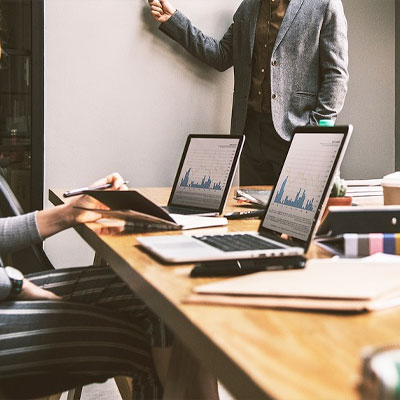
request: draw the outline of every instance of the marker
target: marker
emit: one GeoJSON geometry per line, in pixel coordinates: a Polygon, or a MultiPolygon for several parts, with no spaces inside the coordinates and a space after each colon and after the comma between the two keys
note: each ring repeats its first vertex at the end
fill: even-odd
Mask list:
{"type": "MultiPolygon", "coordinates": [[[[112,183],[106,183],[108,184],[96,185],[98,186],[86,187],[77,189],[69,190],[71,191],[66,191],[63,195],[64,198],[80,195],[85,194],[85,192],[92,190],[102,190],[107,189],[112,187],[112,183]]],[[[124,181],[123,184],[127,184],[128,182],[129,181],[124,181]]]]}
{"type": "Polygon", "coordinates": [[[235,212],[227,213],[223,216],[230,220],[231,219],[238,219],[255,218],[262,217],[264,214],[265,210],[255,210],[255,211],[235,212]]]}

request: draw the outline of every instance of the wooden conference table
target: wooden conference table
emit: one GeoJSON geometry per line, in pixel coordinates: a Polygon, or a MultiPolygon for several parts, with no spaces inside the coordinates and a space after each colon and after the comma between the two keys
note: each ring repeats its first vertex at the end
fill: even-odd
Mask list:
{"type": "MultiPolygon", "coordinates": [[[[134,234],[107,235],[101,233],[100,224],[92,223],[76,227],[77,231],[102,259],[167,323],[185,349],[214,374],[237,399],[257,399],[270,398],[295,400],[306,399],[359,399],[357,388],[361,364],[361,352],[364,347],[400,342],[400,308],[361,315],[346,315],[245,308],[239,307],[182,304],[181,300],[189,294],[194,286],[213,281],[217,278],[202,278],[192,279],[188,277],[192,265],[177,266],[163,265],[149,255],[139,249],[134,234]]],[[[228,227],[209,229],[214,232],[223,231],[256,230],[260,220],[231,220],[228,227]]],[[[141,192],[159,204],[167,204],[170,188],[142,188],[141,192]]],[[[172,373],[167,392],[170,398],[177,399],[180,395],[179,376],[172,373]]],[[[50,201],[54,204],[62,204],[62,190],[50,191],[50,201]]],[[[307,257],[327,257],[326,253],[312,245],[307,257]]],[[[226,211],[232,211],[237,208],[231,192],[226,211]]],[[[191,368],[181,360],[182,368],[188,372],[191,368]]],[[[175,353],[176,361],[180,357],[175,353]]]]}

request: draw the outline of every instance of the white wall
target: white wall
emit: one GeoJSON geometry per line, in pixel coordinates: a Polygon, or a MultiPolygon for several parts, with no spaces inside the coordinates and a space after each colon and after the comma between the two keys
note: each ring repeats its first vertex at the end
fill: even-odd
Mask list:
{"type": "Polygon", "coordinates": [[[346,178],[379,178],[388,173],[394,171],[395,159],[395,16],[395,0],[342,0],[344,5],[349,27],[349,67],[350,77],[348,94],[344,108],[338,119],[338,123],[352,123],[354,127],[354,133],[341,170],[342,176],[346,178]]]}
{"type": "MultiPolygon", "coordinates": [[[[45,107],[45,198],[49,187],[61,187],[71,188],[85,185],[111,171],[117,170],[135,186],[166,186],[171,184],[187,133],[216,132],[229,132],[233,79],[232,71],[219,73],[193,59],[175,43],[158,31],[156,23],[150,17],[146,0],[45,0],[45,66],[46,70],[45,107]]],[[[342,170],[343,177],[367,177],[380,176],[394,168],[394,0],[343,0],[349,24],[350,54],[350,82],[348,98],[338,122],[355,124],[355,133],[342,170]]],[[[191,18],[193,23],[209,34],[219,37],[226,31],[240,0],[174,0],[174,4],[191,18]]],[[[46,251],[57,266],[90,264],[94,255],[74,232],[66,232],[46,242],[46,251]]]]}
{"type": "MultiPolygon", "coordinates": [[[[114,170],[120,172],[134,186],[168,186],[172,184],[187,133],[229,133],[233,83],[233,71],[220,73],[196,61],[158,30],[158,25],[151,17],[146,0],[47,0],[45,4],[46,103],[45,166],[45,198],[49,187],[80,187],[114,170]]],[[[193,18],[193,22],[212,35],[222,36],[230,25],[233,13],[241,0],[176,0],[174,4],[193,18]]],[[[46,241],[46,250],[53,261],[59,266],[90,263],[93,256],[72,231],[46,241]]]]}

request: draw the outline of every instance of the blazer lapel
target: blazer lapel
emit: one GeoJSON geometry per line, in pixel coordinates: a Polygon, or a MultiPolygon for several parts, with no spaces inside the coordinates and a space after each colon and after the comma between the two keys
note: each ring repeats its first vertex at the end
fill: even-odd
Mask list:
{"type": "Polygon", "coordinates": [[[250,12],[250,19],[249,32],[249,36],[251,55],[251,59],[253,56],[253,51],[254,47],[255,37],[256,26],[260,9],[261,0],[255,0],[252,5],[252,8],[250,12]]]}
{"type": "Polygon", "coordinates": [[[273,53],[279,45],[286,34],[304,1],[305,0],[291,0],[287,9],[285,16],[283,20],[277,36],[273,50],[273,53]]]}

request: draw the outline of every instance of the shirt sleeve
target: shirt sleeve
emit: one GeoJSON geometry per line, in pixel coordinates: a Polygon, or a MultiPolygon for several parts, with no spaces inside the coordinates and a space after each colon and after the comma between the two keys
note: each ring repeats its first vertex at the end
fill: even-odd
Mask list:
{"type": "Polygon", "coordinates": [[[42,243],[42,238],[38,230],[36,218],[37,211],[19,216],[4,218],[0,218],[0,252],[16,251],[34,244],[42,243]]]}
{"type": "Polygon", "coordinates": [[[9,296],[11,289],[11,283],[9,278],[4,268],[2,268],[4,267],[0,268],[0,301],[5,299],[9,296]]]}

